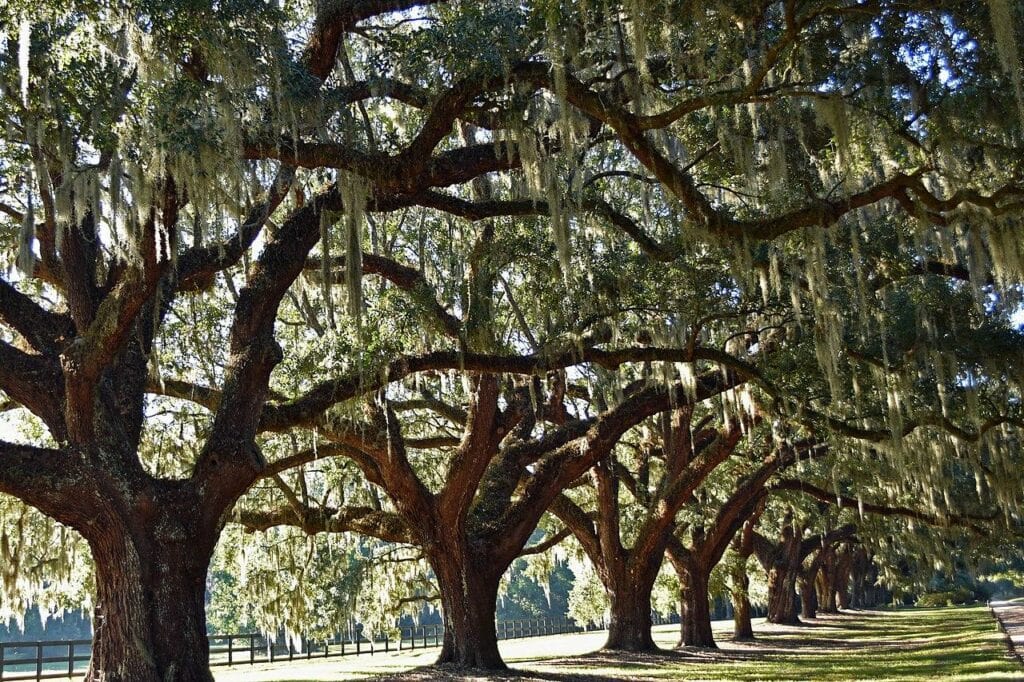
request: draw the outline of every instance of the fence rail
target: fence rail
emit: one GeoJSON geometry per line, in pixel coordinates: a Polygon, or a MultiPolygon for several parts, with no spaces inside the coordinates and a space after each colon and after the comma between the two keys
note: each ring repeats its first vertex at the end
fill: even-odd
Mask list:
{"type": "MultiPolygon", "coordinates": [[[[269,639],[263,635],[252,633],[209,636],[211,667],[240,665],[382,653],[438,647],[443,641],[444,623],[400,627],[397,639],[384,635],[366,638],[359,627],[353,628],[326,641],[302,638],[297,642],[285,642],[283,638],[269,639]]],[[[65,640],[61,641],[0,642],[0,682],[24,682],[73,677],[84,675],[91,654],[91,640],[65,640]]],[[[602,630],[605,626],[580,626],[574,620],[564,617],[506,620],[495,622],[498,640],[505,640],[602,630]]],[[[652,624],[661,625],[678,621],[655,616],[652,624]]]]}

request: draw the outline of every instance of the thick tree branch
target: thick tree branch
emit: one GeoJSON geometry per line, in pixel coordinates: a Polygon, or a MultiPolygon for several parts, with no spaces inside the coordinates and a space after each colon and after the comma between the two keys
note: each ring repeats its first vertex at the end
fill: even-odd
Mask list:
{"type": "Polygon", "coordinates": [[[309,72],[321,80],[325,80],[335,66],[340,43],[345,33],[351,31],[359,22],[379,15],[431,5],[444,0],[326,0],[319,4],[313,30],[303,58],[309,72]]]}
{"type": "Polygon", "coordinates": [[[52,312],[44,309],[29,297],[19,291],[5,279],[0,278],[0,320],[23,336],[33,348],[41,353],[56,354],[74,337],[75,332],[73,324],[67,315],[52,312]]]}
{"type": "Polygon", "coordinates": [[[76,525],[91,521],[94,514],[96,497],[103,494],[83,474],[82,460],[63,450],[0,442],[0,492],[14,496],[64,524],[76,525]]]}
{"type": "Polygon", "coordinates": [[[4,342],[0,342],[0,388],[13,400],[26,408],[42,420],[47,426],[54,438],[59,441],[65,440],[67,435],[64,413],[64,393],[63,378],[57,358],[25,353],[4,342]]]}
{"type": "Polygon", "coordinates": [[[268,241],[248,278],[248,285],[240,292],[229,337],[230,357],[223,389],[209,437],[192,474],[201,479],[217,472],[225,493],[230,497],[239,495],[265,465],[260,454],[255,451],[254,442],[267,396],[270,373],[281,357],[281,350],[273,335],[279,303],[306,263],[309,252],[319,239],[320,212],[340,209],[340,198],[336,188],[332,186],[322,192],[314,201],[293,213],[268,241]]]}
{"type": "Polygon", "coordinates": [[[236,233],[224,243],[212,245],[197,245],[187,250],[178,257],[178,272],[177,290],[182,291],[194,291],[208,288],[212,283],[215,274],[236,264],[261,231],[269,218],[285,199],[295,177],[294,168],[283,164],[271,183],[265,199],[250,211],[239,227],[236,233]]]}

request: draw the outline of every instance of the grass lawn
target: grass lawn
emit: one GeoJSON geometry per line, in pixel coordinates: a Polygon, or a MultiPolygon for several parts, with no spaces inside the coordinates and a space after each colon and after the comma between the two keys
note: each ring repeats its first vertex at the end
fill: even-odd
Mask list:
{"type": "MultiPolygon", "coordinates": [[[[677,650],[658,655],[609,654],[596,651],[603,641],[604,633],[568,635],[508,641],[501,644],[502,655],[513,670],[502,679],[581,680],[591,682],[619,680],[1024,680],[1024,669],[1008,657],[1003,640],[984,606],[952,608],[883,610],[836,616],[825,616],[800,627],[773,626],[755,621],[756,643],[735,644],[728,640],[731,623],[723,621],[714,624],[721,648],[717,651],[677,650]]],[[[368,656],[307,663],[264,665],[215,670],[217,682],[315,682],[330,680],[355,680],[381,675],[388,680],[486,679],[423,667],[431,663],[438,650],[429,649],[422,652],[368,656]]],[[[655,628],[655,640],[663,647],[670,650],[678,638],[677,625],[655,628]]]]}

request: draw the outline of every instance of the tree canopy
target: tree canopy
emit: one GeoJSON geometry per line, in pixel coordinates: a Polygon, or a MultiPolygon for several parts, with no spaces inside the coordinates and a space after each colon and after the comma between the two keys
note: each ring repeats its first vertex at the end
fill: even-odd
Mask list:
{"type": "MultiPolygon", "coordinates": [[[[941,526],[1018,533],[1021,525],[1021,329],[1024,91],[1019,41],[1024,10],[1008,0],[534,1],[326,0],[319,2],[88,1],[7,3],[0,13],[0,227],[6,276],[0,280],[0,386],[13,419],[0,449],[0,491],[80,533],[95,563],[94,579],[59,571],[69,589],[95,589],[98,641],[88,680],[209,680],[203,585],[224,524],[354,533],[401,546],[437,584],[446,625],[442,662],[500,668],[492,617],[506,568],[575,532],[583,545],[603,542],[604,562],[634,552],[653,585],[667,543],[699,563],[705,594],[710,571],[766,496],[806,496],[841,509],[806,520],[769,512],[783,538],[769,555],[790,595],[810,546],[867,512],[941,526]],[[585,516],[595,502],[597,521],[557,526],[549,517],[585,516]]],[[[0,509],[4,558],[31,551],[50,527],[5,498],[0,509]]],[[[43,583],[28,572],[6,570],[2,594],[23,599],[43,583]]],[[[311,603],[295,597],[266,618],[289,626],[311,603]]],[[[306,567],[329,572],[330,552],[306,567]]]]}

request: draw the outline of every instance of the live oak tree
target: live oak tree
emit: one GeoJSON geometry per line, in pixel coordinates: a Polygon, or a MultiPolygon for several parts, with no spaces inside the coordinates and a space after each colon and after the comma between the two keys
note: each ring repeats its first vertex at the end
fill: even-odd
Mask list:
{"type": "MultiPolygon", "coordinates": [[[[501,577],[525,547],[544,512],[555,497],[614,447],[624,432],[653,415],[695,398],[703,400],[723,390],[721,373],[698,380],[692,399],[681,387],[648,387],[624,396],[620,403],[593,417],[564,417],[542,437],[530,437],[539,418],[552,419],[551,408],[536,413],[527,390],[510,396],[505,410],[498,409],[498,379],[485,374],[479,379],[466,414],[463,437],[446,458],[439,483],[430,480],[425,464],[410,457],[393,407],[370,408],[378,430],[350,428],[339,439],[367,473],[367,478],[392,498],[386,509],[284,505],[278,509],[238,511],[238,518],[249,526],[298,525],[309,531],[355,531],[393,541],[408,542],[422,549],[437,581],[445,617],[445,641],[440,660],[485,667],[502,667],[494,625],[495,602],[501,577]],[[478,417],[487,404],[491,416],[482,423],[478,417]],[[458,492],[464,500],[461,504],[450,498],[458,492]],[[472,465],[477,472],[470,477],[465,470],[472,465]],[[492,440],[475,444],[485,434],[492,440]]],[[[321,459],[332,451],[327,442],[315,452],[299,453],[300,458],[321,459]]],[[[543,392],[535,388],[540,406],[552,404],[543,392]]],[[[564,413],[566,407],[555,403],[555,413],[564,413]]]]}
{"type": "MultiPolygon", "coordinates": [[[[1022,10],[1008,2],[763,2],[590,4],[352,0],[289,5],[141,2],[121,3],[8,2],[0,12],[1,209],[11,272],[0,284],[0,389],[45,424],[50,442],[0,447],[0,489],[82,533],[96,561],[97,634],[89,680],[209,680],[202,597],[207,566],[227,511],[255,481],[277,472],[262,450],[279,433],[339,448],[392,495],[396,511],[429,545],[452,627],[443,658],[470,665],[499,665],[482,621],[491,617],[493,579],[463,582],[470,539],[486,538],[490,500],[513,500],[514,531],[491,558],[509,562],[550,499],[629,426],[663,408],[686,373],[708,392],[725,389],[738,373],[771,395],[778,413],[876,443],[876,452],[924,475],[892,483],[895,492],[947,488],[946,462],[967,462],[1008,516],[1021,502],[1013,459],[1021,343],[1008,329],[1020,282],[1021,64],[1016,38],[1022,10]],[[791,303],[794,324],[779,324],[777,311],[736,349],[757,357],[756,369],[693,336],[689,346],[609,338],[586,323],[552,347],[540,310],[510,339],[498,335],[489,301],[562,279],[567,310],[614,298],[615,277],[590,278],[581,257],[643,256],[643,278],[670,262],[682,271],[710,252],[722,275],[721,295],[768,308],[791,303]],[[328,289],[343,267],[347,310],[358,329],[365,305],[384,295],[360,276],[380,275],[421,309],[432,289],[443,305],[466,294],[399,346],[403,358],[363,363],[358,335],[348,364],[270,381],[284,354],[282,305],[336,315],[332,294],[303,298],[301,272],[317,272],[328,289]],[[724,364],[730,373],[683,370],[659,384],[632,387],[606,412],[543,431],[523,428],[542,413],[511,379],[589,363],[614,367],[641,361],[724,364]],[[431,491],[409,466],[394,399],[409,396],[394,384],[406,376],[451,369],[468,379],[459,407],[467,414],[444,487],[431,491]],[[469,275],[438,281],[427,257],[412,267],[388,252],[371,216],[395,213],[395,232],[415,244],[417,226],[400,218],[412,206],[453,217],[449,242],[469,275]],[[189,430],[199,454],[171,474],[139,452],[145,433],[168,425],[146,411],[154,393],[203,403],[210,413],[189,430]],[[206,377],[185,362],[165,377],[155,359],[181,342],[165,324],[191,297],[200,299],[222,359],[206,377]],[[548,265],[542,277],[491,262],[487,245],[510,225],[528,225],[532,240],[499,256],[528,254],[548,265]],[[365,399],[364,432],[337,433],[334,411],[365,399]],[[573,461],[562,479],[533,458],[573,461]],[[510,479],[487,467],[499,452],[514,472],[510,479]],[[802,338],[797,354],[774,353],[788,336],[802,338]]],[[[663,331],[667,315],[659,306],[646,326],[663,331]]]]}
{"type": "Polygon", "coordinates": [[[805,529],[794,524],[793,515],[788,513],[783,520],[779,539],[775,542],[760,534],[755,532],[753,543],[755,553],[768,575],[769,591],[767,620],[772,623],[783,624],[799,624],[797,604],[796,586],[803,563],[810,555],[820,552],[822,548],[853,535],[856,529],[850,525],[815,534],[805,533],[805,529]]]}
{"type": "Polygon", "coordinates": [[[759,506],[750,517],[745,520],[742,527],[737,533],[729,550],[725,556],[725,565],[728,571],[728,588],[733,607],[734,619],[733,639],[737,641],[747,641],[755,639],[752,624],[751,582],[748,568],[753,552],[753,533],[763,511],[763,506],[759,506]]]}
{"type": "Polygon", "coordinates": [[[676,515],[710,473],[733,453],[744,432],[738,421],[721,430],[708,426],[709,418],[693,424],[694,405],[676,407],[658,422],[659,439],[633,446],[638,450],[637,467],[630,467],[613,453],[598,462],[591,471],[594,505],[593,511],[579,504],[565,492],[552,502],[550,510],[573,534],[596,569],[609,597],[611,615],[605,649],[636,651],[657,651],[651,635],[651,594],[675,525],[676,515]],[[628,491],[636,511],[628,515],[623,508],[623,487],[628,491]]]}
{"type": "Polygon", "coordinates": [[[711,628],[711,616],[709,608],[709,583],[712,570],[718,565],[733,539],[746,522],[758,516],[768,493],[767,482],[776,474],[813,452],[813,445],[807,446],[801,444],[781,447],[768,453],[763,459],[742,463],[746,466],[730,472],[726,479],[736,482],[726,487],[722,499],[713,502],[711,496],[705,495],[687,523],[680,523],[667,544],[668,557],[679,578],[681,587],[680,608],[681,635],[679,646],[716,648],[711,628]]]}

